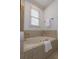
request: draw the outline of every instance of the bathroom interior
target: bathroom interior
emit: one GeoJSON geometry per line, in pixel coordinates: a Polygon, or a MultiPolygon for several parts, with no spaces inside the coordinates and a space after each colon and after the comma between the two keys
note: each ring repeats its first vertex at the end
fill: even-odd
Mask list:
{"type": "Polygon", "coordinates": [[[58,0],[21,0],[20,9],[20,38],[21,36],[20,43],[20,59],[58,59],[58,0]]]}

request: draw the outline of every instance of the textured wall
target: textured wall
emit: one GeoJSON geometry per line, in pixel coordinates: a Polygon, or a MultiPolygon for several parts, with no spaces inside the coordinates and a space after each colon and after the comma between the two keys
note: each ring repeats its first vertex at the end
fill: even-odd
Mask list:
{"type": "Polygon", "coordinates": [[[41,36],[41,31],[33,31],[27,30],[29,31],[24,31],[24,37],[27,38],[32,37],[41,36]]]}
{"type": "Polygon", "coordinates": [[[29,31],[24,31],[24,38],[35,37],[40,36],[44,36],[53,37],[57,38],[57,31],[55,30],[47,31],[49,30],[45,31],[35,31],[27,30],[29,31]]]}
{"type": "Polygon", "coordinates": [[[56,30],[53,30],[49,31],[42,31],[41,36],[44,36],[53,37],[57,38],[57,31],[56,30]]]}

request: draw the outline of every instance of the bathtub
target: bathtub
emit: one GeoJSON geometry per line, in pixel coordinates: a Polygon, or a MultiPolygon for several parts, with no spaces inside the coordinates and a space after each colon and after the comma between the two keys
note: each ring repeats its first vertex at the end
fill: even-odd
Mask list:
{"type": "Polygon", "coordinates": [[[27,38],[25,42],[24,40],[24,56],[25,58],[23,59],[46,59],[54,50],[55,49],[57,48],[57,39],[56,38],[48,37],[34,37],[30,38],[27,38]],[[44,41],[48,41],[46,40],[50,40],[52,44],[53,49],[52,47],[53,50],[50,50],[47,54],[45,51],[44,41]],[[37,53],[38,53],[38,54],[37,55],[37,53]],[[31,56],[31,57],[30,58],[30,56],[31,56]]]}

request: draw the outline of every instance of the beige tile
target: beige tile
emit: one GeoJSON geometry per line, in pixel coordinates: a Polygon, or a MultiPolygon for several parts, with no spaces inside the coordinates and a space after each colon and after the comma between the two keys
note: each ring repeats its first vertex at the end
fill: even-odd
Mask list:
{"type": "Polygon", "coordinates": [[[58,52],[57,51],[55,52],[48,57],[47,59],[58,59],[58,52]]]}
{"type": "Polygon", "coordinates": [[[40,31],[42,30],[38,31],[34,30],[36,31],[32,30],[34,31],[28,30],[26,31],[24,31],[24,38],[35,37],[40,36],[44,36],[53,37],[57,38],[57,31],[55,30],[50,31],[46,30],[48,31],[42,31],[44,30],[40,31]]]}

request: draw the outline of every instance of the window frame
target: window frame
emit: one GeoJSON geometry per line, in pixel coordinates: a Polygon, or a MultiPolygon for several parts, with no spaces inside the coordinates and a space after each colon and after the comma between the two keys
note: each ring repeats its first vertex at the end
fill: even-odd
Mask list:
{"type": "Polygon", "coordinates": [[[40,27],[40,11],[35,8],[31,7],[30,10],[30,26],[33,27],[40,27]],[[33,9],[37,11],[38,11],[39,15],[39,17],[35,17],[31,15],[31,10],[33,9]],[[32,25],[31,20],[32,22],[32,18],[38,19],[39,21],[39,25],[32,25]]]}

